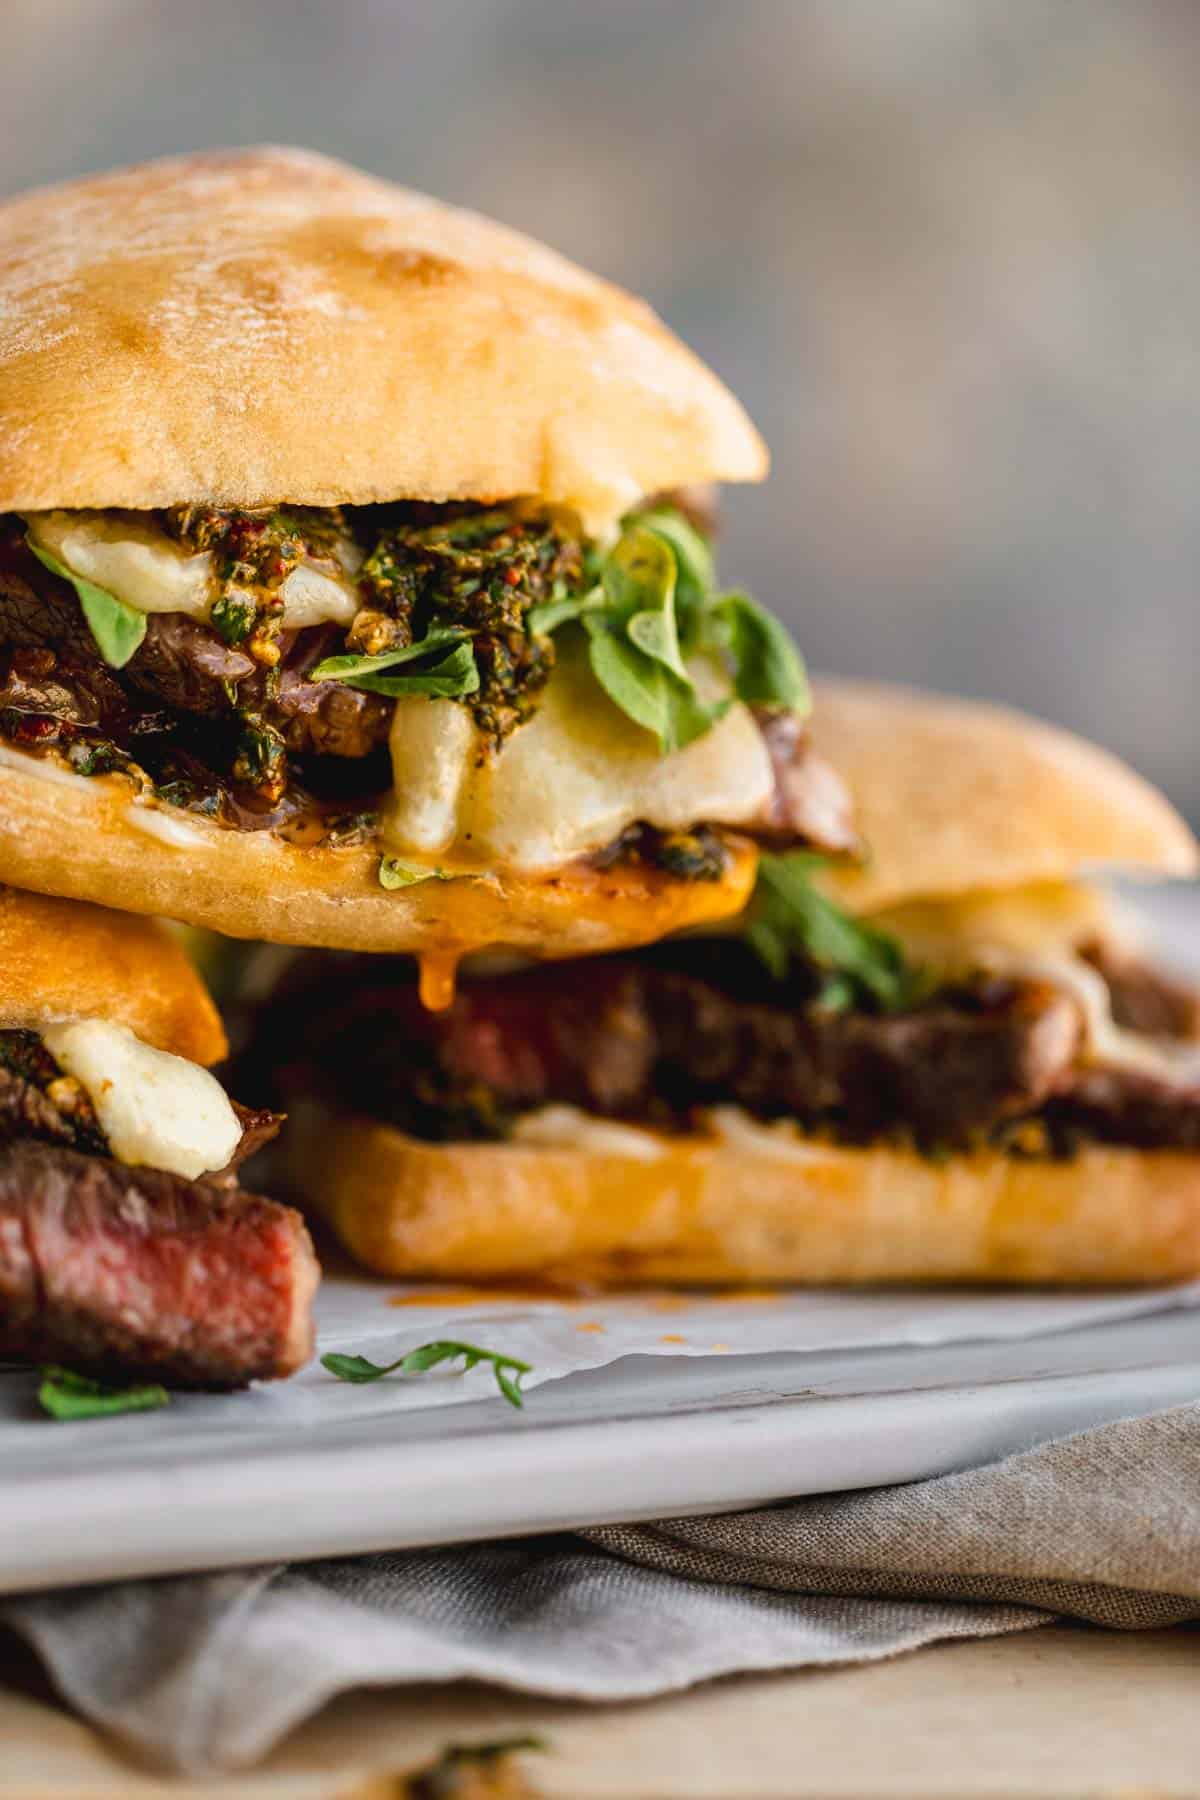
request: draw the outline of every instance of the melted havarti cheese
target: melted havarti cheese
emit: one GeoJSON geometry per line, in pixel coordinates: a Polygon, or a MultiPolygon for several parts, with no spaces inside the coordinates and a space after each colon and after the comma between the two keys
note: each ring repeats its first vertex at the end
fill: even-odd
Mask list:
{"type": "Polygon", "coordinates": [[[870,922],[899,940],[910,960],[933,969],[948,978],[971,971],[983,951],[1041,955],[1056,952],[1071,953],[1088,939],[1110,942],[1130,929],[1112,899],[1101,891],[1081,883],[1047,882],[1006,890],[988,890],[950,899],[913,902],[872,914],[870,922]]]}
{"type": "Polygon", "coordinates": [[[191,1180],[226,1167],[241,1140],[242,1128],[218,1080],[197,1064],[145,1044],[123,1025],[103,1020],[84,1020],[45,1027],[42,1034],[46,1046],[65,1073],[79,1080],[91,1100],[114,1157],[128,1165],[147,1165],[191,1180]]]}
{"type": "Polygon", "coordinates": [[[593,1115],[573,1105],[552,1104],[522,1115],[513,1123],[512,1140],[519,1145],[549,1149],[562,1149],[628,1157],[643,1161],[657,1160],[663,1153],[665,1146],[662,1138],[647,1130],[593,1115]]]}
{"type": "Polygon", "coordinates": [[[986,892],[951,900],[914,903],[872,915],[872,922],[899,939],[909,957],[949,980],[978,969],[1014,978],[1047,982],[1069,995],[1079,1008],[1084,1030],[1083,1060],[1087,1065],[1140,1072],[1177,1086],[1200,1081],[1200,1048],[1125,1030],[1114,1023],[1108,986],[1099,971],[1078,953],[1084,944],[1098,941],[1130,950],[1138,946],[1137,926],[1107,894],[1081,883],[1046,883],[1008,891],[986,892]]]}
{"type": "Polygon", "coordinates": [[[838,1154],[836,1147],[816,1140],[806,1139],[797,1123],[789,1119],[778,1119],[768,1122],[759,1120],[737,1105],[722,1105],[706,1109],[703,1118],[708,1133],[729,1147],[747,1152],[809,1165],[829,1161],[838,1154]]]}
{"type": "MultiPolygon", "coordinates": [[[[181,613],[206,620],[218,591],[211,552],[191,552],[145,518],[127,512],[58,512],[26,515],[30,537],[75,574],[99,586],[133,608],[146,613],[181,613]]],[[[339,550],[337,575],[303,562],[280,584],[284,625],[292,630],[329,621],[349,625],[359,607],[359,597],[352,577],[359,559],[349,543],[339,550]]]]}
{"type": "Polygon", "coordinates": [[[656,739],[611,702],[591,673],[582,634],[564,634],[558,645],[558,662],[532,719],[517,730],[491,759],[481,757],[479,736],[467,710],[456,702],[414,698],[398,702],[391,732],[394,791],[384,815],[382,834],[388,851],[402,856],[435,857],[453,867],[482,866],[533,872],[553,869],[611,843],[627,825],[639,820],[665,830],[683,830],[702,822],[735,826],[755,819],[769,799],[775,784],[766,744],[748,709],[736,702],[713,728],[682,750],[663,756],[656,739]]]}
{"type": "Polygon", "coordinates": [[[94,778],[83,776],[63,767],[46,757],[40,757],[26,751],[16,751],[0,742],[0,767],[7,767],[23,775],[55,785],[85,790],[89,788],[94,778]]]}
{"type": "Polygon", "coordinates": [[[215,846],[215,839],[175,816],[170,812],[135,802],[126,809],[126,817],[129,823],[146,834],[177,848],[208,850],[215,846]]]}

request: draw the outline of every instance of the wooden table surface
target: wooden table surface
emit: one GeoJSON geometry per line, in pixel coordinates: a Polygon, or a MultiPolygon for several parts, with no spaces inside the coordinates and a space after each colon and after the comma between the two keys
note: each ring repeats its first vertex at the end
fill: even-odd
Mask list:
{"type": "Polygon", "coordinates": [[[10,1651],[0,1698],[0,1800],[320,1800],[398,1800],[404,1772],[433,1760],[446,1745],[534,1732],[548,1739],[548,1751],[524,1761],[539,1793],[552,1800],[881,1800],[1029,1796],[1055,1800],[1200,1796],[1200,1630],[1126,1635],[1058,1625],[1014,1636],[945,1645],[862,1668],[728,1680],[659,1702],[602,1708],[547,1703],[467,1686],[357,1693],[334,1702],[253,1772],[206,1783],[173,1781],[142,1772],[38,1690],[23,1656],[10,1651]]]}

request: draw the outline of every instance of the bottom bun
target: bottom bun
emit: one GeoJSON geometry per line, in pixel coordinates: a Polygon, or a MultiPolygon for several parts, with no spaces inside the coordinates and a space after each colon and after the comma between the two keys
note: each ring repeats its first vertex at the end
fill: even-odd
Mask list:
{"type": "Polygon", "coordinates": [[[232,830],[181,809],[143,803],[124,774],[82,777],[0,743],[0,880],[19,888],[84,900],[99,898],[121,911],[152,914],[237,937],[304,946],[422,954],[449,960],[496,944],[550,959],[636,946],[684,928],[726,919],[743,909],[754,883],[758,855],[753,844],[734,833],[721,833],[729,858],[720,880],[686,880],[630,860],[603,869],[578,861],[559,870],[424,881],[391,891],[380,886],[380,846],[298,847],[266,831],[232,830]]]}
{"type": "Polygon", "coordinates": [[[704,1137],[646,1137],[645,1153],[505,1144],[430,1144],[368,1119],[331,1116],[315,1106],[296,1108],[283,1147],[281,1176],[364,1265],[387,1276],[480,1282],[531,1281],[557,1285],[990,1283],[1107,1285],[1169,1282],[1200,1275],[1200,1154],[1093,1146],[1070,1160],[1041,1160],[985,1151],[935,1161],[899,1147],[853,1148],[786,1140],[768,1149],[704,1137]]]}

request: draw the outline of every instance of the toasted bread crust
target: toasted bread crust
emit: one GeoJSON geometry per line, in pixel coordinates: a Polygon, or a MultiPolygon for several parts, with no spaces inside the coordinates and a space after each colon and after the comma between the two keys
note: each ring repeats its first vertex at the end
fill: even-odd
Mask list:
{"type": "Polygon", "coordinates": [[[642,944],[680,928],[725,918],[746,904],[758,861],[750,842],[728,834],[730,860],[722,879],[688,881],[630,862],[599,871],[579,864],[547,876],[428,881],[389,892],[380,886],[378,848],[297,848],[266,832],[239,832],[180,811],[139,805],[132,784],[120,775],[77,777],[31,756],[0,746],[0,878],[33,890],[82,900],[101,894],[121,909],[176,919],[234,936],[290,944],[455,957],[496,943],[546,957],[564,957],[642,944]]]}
{"type": "Polygon", "coordinates": [[[812,724],[814,744],[835,766],[851,791],[868,857],[863,866],[828,871],[828,889],[854,911],[868,911],[916,900],[1069,879],[1101,866],[1164,876],[1189,876],[1198,870],[1197,840],[1164,796],[1117,758],[1085,740],[1010,709],[895,686],[827,680],[817,685],[812,724]]]}
{"type": "Polygon", "coordinates": [[[365,1266],[391,1277],[618,1286],[645,1284],[1151,1284],[1200,1275],[1200,1155],[1093,1146],[1070,1161],[1033,1160],[986,1152],[934,1161],[898,1148],[805,1147],[803,1154],[753,1150],[703,1138],[661,1139],[655,1158],[516,1145],[423,1143],[371,1120],[329,1116],[307,1105],[294,1116],[283,1145],[283,1177],[365,1266]]]}
{"type": "Polygon", "coordinates": [[[208,1066],[227,1053],[225,1034],[213,1002],[182,948],[160,923],[90,905],[0,887],[0,1027],[41,1029],[46,1024],[80,1018],[98,1018],[124,1024],[146,1043],[208,1066]]]}
{"type": "Polygon", "coordinates": [[[151,507],[192,500],[227,505],[366,503],[401,498],[494,500],[529,493],[592,511],[611,511],[650,491],[693,481],[759,479],[767,467],[764,446],[735,398],[645,305],[514,231],[305,151],[263,147],[171,158],[20,196],[0,206],[0,414],[14,426],[0,437],[0,509],[151,507]]]}

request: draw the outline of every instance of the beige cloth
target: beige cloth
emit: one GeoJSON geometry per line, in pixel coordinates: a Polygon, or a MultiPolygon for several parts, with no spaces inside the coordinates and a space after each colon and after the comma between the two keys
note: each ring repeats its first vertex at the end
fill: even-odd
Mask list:
{"type": "Polygon", "coordinates": [[[748,1513],[599,1528],[583,1534],[593,1543],[621,1556],[675,1575],[811,1594],[956,1599],[1029,1606],[1119,1629],[1162,1627],[1200,1617],[1200,1406],[1189,1406],[1084,1432],[980,1468],[895,1488],[816,1496],[748,1513]]]}
{"type": "Polygon", "coordinates": [[[1200,1617],[1200,1404],[1084,1432],[971,1471],[886,1490],[808,1498],[738,1515],[594,1529],[582,1537],[417,1552],[74,1590],[0,1601],[0,1618],[33,1645],[64,1697],[90,1719],[173,1768],[203,1772],[252,1762],[333,1694],[354,1686],[472,1678],[544,1695],[601,1701],[653,1696],[722,1674],[879,1659],[941,1639],[1029,1629],[1060,1613],[1130,1630],[1200,1617]]]}

